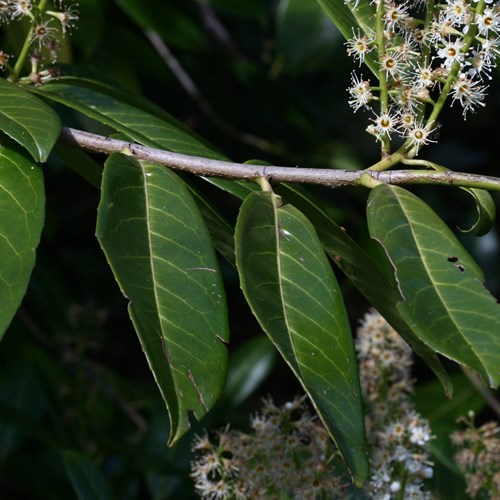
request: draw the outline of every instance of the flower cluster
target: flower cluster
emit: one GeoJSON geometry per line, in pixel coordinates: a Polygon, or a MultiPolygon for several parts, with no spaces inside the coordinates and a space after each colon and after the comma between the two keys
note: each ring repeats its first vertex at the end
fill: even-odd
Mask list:
{"type": "MultiPolygon", "coordinates": [[[[302,397],[279,408],[269,400],[265,401],[262,411],[251,419],[252,435],[226,429],[219,431],[215,445],[206,435],[197,438],[192,448],[199,454],[192,463],[192,474],[197,492],[205,499],[248,498],[350,498],[348,476],[326,431],[310,414],[302,397]]],[[[429,497],[423,486],[423,480],[432,476],[433,469],[429,459],[428,444],[431,438],[429,423],[415,411],[410,400],[413,383],[410,377],[410,368],[412,363],[411,350],[406,344],[377,312],[371,311],[364,318],[358,331],[356,344],[360,366],[360,376],[366,410],[366,425],[371,454],[372,475],[362,491],[352,496],[390,500],[394,498],[424,499],[429,497]]]]}
{"type": "Polygon", "coordinates": [[[416,412],[410,398],[414,383],[411,378],[412,350],[389,324],[374,309],[365,315],[357,332],[356,347],[359,364],[360,378],[365,404],[366,424],[368,443],[371,450],[370,461],[373,473],[365,488],[369,493],[370,497],[388,500],[395,498],[422,499],[431,497],[425,490],[423,480],[432,476],[433,472],[428,445],[432,437],[429,423],[416,412]]]}
{"type": "Polygon", "coordinates": [[[474,423],[474,414],[472,411],[467,417],[459,420],[467,425],[465,429],[454,432],[451,436],[452,443],[458,448],[455,458],[456,463],[464,475],[467,483],[467,492],[473,499],[481,492],[487,492],[490,499],[500,499],[500,426],[495,422],[488,422],[477,428],[474,423]]]}
{"type": "Polygon", "coordinates": [[[192,464],[192,475],[197,493],[203,498],[210,499],[245,498],[290,498],[313,499],[326,497],[331,498],[346,498],[342,495],[346,487],[346,482],[342,481],[330,461],[336,452],[326,431],[309,412],[303,398],[297,398],[281,407],[277,407],[271,400],[265,400],[262,410],[251,419],[252,434],[247,434],[226,428],[217,433],[216,444],[212,443],[207,435],[197,437],[193,445],[193,450],[199,454],[192,464]]]}
{"type": "MultiPolygon", "coordinates": [[[[29,20],[30,27],[27,39],[30,48],[29,57],[31,68],[29,79],[32,83],[39,85],[52,78],[59,76],[59,70],[53,66],[57,61],[59,52],[66,34],[75,28],[79,15],[77,4],[65,6],[62,0],[54,0],[52,7],[47,7],[47,2],[41,2],[37,5],[30,0],[0,0],[0,25],[9,23],[15,20],[23,18],[29,20]],[[49,67],[45,68],[46,63],[50,63],[49,67]]],[[[17,80],[19,76],[19,68],[12,68],[9,64],[10,56],[0,50],[0,69],[7,69],[12,77],[17,80]]],[[[24,59],[28,54],[20,53],[20,62],[24,64],[24,59]]]]}
{"type": "MultiPolygon", "coordinates": [[[[349,89],[349,104],[356,111],[361,108],[368,108],[378,101],[381,110],[376,114],[367,130],[379,139],[390,140],[393,133],[405,139],[409,148],[413,146],[417,154],[420,147],[432,142],[437,124],[437,117],[446,99],[450,96],[452,103],[458,102],[462,106],[464,115],[484,105],[487,87],[484,82],[489,80],[500,52],[500,1],[486,0],[438,0],[431,2],[423,0],[371,0],[374,9],[373,24],[377,29],[368,28],[353,30],[353,37],[346,42],[347,51],[360,65],[364,62],[369,63],[379,79],[378,85],[372,85],[369,79],[353,74],[349,89]]],[[[356,9],[358,0],[344,0],[351,8],[356,9]]]]}

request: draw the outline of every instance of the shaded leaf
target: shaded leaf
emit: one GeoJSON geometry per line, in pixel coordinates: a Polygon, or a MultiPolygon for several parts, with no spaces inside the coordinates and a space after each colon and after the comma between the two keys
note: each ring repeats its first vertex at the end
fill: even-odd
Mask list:
{"type": "Polygon", "coordinates": [[[498,334],[500,327],[500,306],[482,284],[483,276],[477,265],[443,221],[418,197],[398,186],[379,185],[370,194],[367,207],[368,221],[371,236],[380,242],[393,266],[402,297],[398,310],[422,340],[434,350],[477,371],[491,386],[498,386],[500,379],[500,341],[498,334]]]}
{"type": "Polygon", "coordinates": [[[228,340],[227,314],[222,281],[210,237],[195,203],[182,182],[166,168],[160,165],[142,162],[116,153],[107,160],[103,175],[102,196],[98,212],[97,236],[123,293],[130,300],[129,312],[153,373],[168,408],[171,425],[170,443],[177,441],[189,428],[188,412],[192,411],[198,420],[215,404],[223,385],[227,366],[227,352],[223,342],[228,340]]]}
{"type": "Polygon", "coordinates": [[[261,326],[274,343],[305,389],[322,420],[337,444],[356,482],[360,485],[366,479],[368,471],[362,405],[354,346],[341,293],[332,270],[311,224],[297,209],[289,204],[278,208],[276,196],[268,192],[259,192],[248,195],[241,208],[235,232],[237,266],[244,294],[261,326]]]}
{"type": "Polygon", "coordinates": [[[428,419],[431,423],[436,421],[445,422],[452,426],[456,425],[456,420],[460,417],[466,416],[469,410],[473,411],[477,414],[486,406],[486,402],[466,376],[463,373],[459,372],[451,375],[451,380],[455,389],[453,398],[445,399],[442,396],[439,385],[436,380],[431,380],[425,383],[417,385],[415,391],[413,398],[416,408],[422,416],[428,419]]]}
{"type": "MultiPolygon", "coordinates": [[[[369,0],[362,0],[348,4],[342,0],[317,0],[326,13],[345,38],[347,40],[353,38],[353,30],[361,29],[361,33],[372,33],[375,25],[375,9],[369,0]],[[354,7],[354,3],[358,3],[358,7],[354,7]]],[[[365,63],[376,76],[378,75],[378,67],[373,53],[368,53],[365,58],[365,63]]]]}
{"type": "Polygon", "coordinates": [[[120,91],[107,85],[91,80],[66,77],[54,82],[49,83],[37,90],[39,94],[72,108],[124,134],[130,139],[151,147],[157,147],[180,153],[201,156],[208,158],[224,159],[223,155],[216,152],[202,140],[173,117],[146,100],[120,91]]]}
{"type": "Polygon", "coordinates": [[[278,192],[302,211],[313,224],[327,254],[338,267],[368,301],[392,326],[399,334],[426,363],[434,372],[439,379],[447,395],[451,397],[453,388],[446,371],[434,351],[419,339],[410,326],[399,313],[396,306],[400,302],[401,297],[396,283],[391,281],[380,266],[382,262],[375,262],[351,237],[346,231],[338,225],[318,206],[316,201],[302,188],[287,184],[283,184],[276,188],[278,192]]]}
{"type": "Polygon", "coordinates": [[[114,497],[110,488],[104,476],[101,472],[93,463],[87,455],[74,451],[69,450],[62,452],[62,457],[66,473],[70,481],[76,495],[79,500],[110,500],[114,497]]]}
{"type": "MultiPolygon", "coordinates": [[[[128,139],[147,146],[189,155],[222,160],[228,160],[225,156],[169,114],[145,99],[122,92],[117,89],[93,80],[79,78],[65,77],[56,82],[50,83],[37,90],[42,95],[82,113],[91,118],[111,127],[125,135],[128,139]]],[[[205,179],[221,189],[237,197],[242,198],[252,190],[252,183],[210,177],[205,179]]]]}
{"type": "Polygon", "coordinates": [[[223,394],[222,399],[231,405],[236,406],[241,403],[255,391],[271,372],[276,358],[276,350],[267,337],[263,335],[259,335],[248,340],[243,344],[232,354],[230,359],[227,380],[223,394]]]}
{"type": "Polygon", "coordinates": [[[35,161],[42,162],[46,161],[59,135],[61,126],[59,117],[49,106],[29,92],[0,77],[0,130],[27,149],[35,161]]]}
{"type": "Polygon", "coordinates": [[[330,21],[321,7],[315,2],[304,2],[300,0],[280,0],[277,19],[278,26],[277,49],[279,56],[283,58],[285,69],[292,71],[296,71],[316,65],[332,58],[332,52],[339,44],[340,33],[333,28],[330,21]]]}
{"type": "Polygon", "coordinates": [[[42,170],[25,152],[20,150],[12,141],[5,138],[0,148],[0,271],[0,339],[4,334],[21,303],[26,291],[35,262],[36,254],[36,249],[39,243],[44,222],[45,206],[45,196],[42,170]]]}

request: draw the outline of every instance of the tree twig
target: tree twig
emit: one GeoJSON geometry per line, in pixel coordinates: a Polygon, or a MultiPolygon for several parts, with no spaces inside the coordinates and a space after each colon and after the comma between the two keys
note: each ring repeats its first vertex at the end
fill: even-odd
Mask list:
{"type": "Polygon", "coordinates": [[[192,173],[199,176],[209,176],[240,180],[252,181],[263,177],[270,182],[291,182],[323,185],[333,187],[366,185],[362,177],[368,175],[374,180],[393,185],[408,184],[429,184],[480,188],[500,192],[500,178],[467,173],[449,171],[443,172],[420,170],[376,171],[364,170],[358,171],[346,170],[290,167],[284,166],[265,166],[237,163],[187,155],[156,149],[125,141],[119,140],[74,129],[63,127],[59,141],[68,146],[81,148],[87,151],[108,154],[119,152],[131,155],[138,159],[163,164],[172,168],[192,173]]]}

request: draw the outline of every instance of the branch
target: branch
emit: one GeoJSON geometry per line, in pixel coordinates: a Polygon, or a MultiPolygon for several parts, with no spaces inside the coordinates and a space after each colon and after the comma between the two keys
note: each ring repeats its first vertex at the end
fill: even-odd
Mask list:
{"type": "Polygon", "coordinates": [[[290,182],[316,184],[333,187],[367,185],[363,177],[370,176],[373,180],[393,185],[406,184],[430,184],[480,188],[500,192],[500,178],[448,171],[444,172],[427,171],[423,170],[379,171],[364,170],[360,171],[276,166],[263,166],[237,163],[192,156],[156,149],[125,141],[119,140],[74,129],[63,127],[59,141],[64,145],[80,148],[87,151],[108,154],[117,152],[131,155],[138,159],[162,164],[172,168],[188,172],[200,176],[208,176],[250,181],[264,178],[271,182],[290,182]]]}

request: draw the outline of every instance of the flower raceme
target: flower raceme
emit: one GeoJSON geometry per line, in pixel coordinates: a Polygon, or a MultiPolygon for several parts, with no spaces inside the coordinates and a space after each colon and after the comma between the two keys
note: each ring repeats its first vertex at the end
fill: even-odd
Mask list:
{"type": "MultiPolygon", "coordinates": [[[[404,139],[408,149],[417,154],[421,147],[431,142],[432,132],[437,127],[437,118],[447,98],[461,105],[464,116],[484,106],[487,85],[500,53],[500,0],[445,0],[430,2],[423,0],[370,0],[376,11],[373,28],[353,29],[353,37],[346,42],[347,52],[359,65],[373,61],[378,84],[373,86],[369,80],[352,73],[348,104],[356,111],[362,108],[371,110],[375,115],[367,131],[372,134],[380,141],[390,141],[393,135],[404,139]]],[[[346,4],[355,11],[359,8],[360,0],[345,0],[346,4]]]]}

